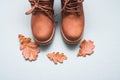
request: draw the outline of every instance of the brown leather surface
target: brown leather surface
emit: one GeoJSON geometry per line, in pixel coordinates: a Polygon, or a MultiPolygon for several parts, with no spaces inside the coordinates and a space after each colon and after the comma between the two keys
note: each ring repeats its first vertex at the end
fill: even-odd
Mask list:
{"type": "Polygon", "coordinates": [[[32,13],[31,22],[31,27],[32,31],[35,41],[39,44],[45,44],[49,42],[50,42],[53,37],[54,33],[54,23],[53,12],[54,14],[53,9],[53,4],[54,0],[29,0],[29,1],[31,4],[32,9],[25,13],[28,14],[32,13]]]}
{"type": "MultiPolygon", "coordinates": [[[[62,37],[66,38],[69,43],[70,43],[80,40],[81,37],[84,29],[84,14],[83,9],[83,5],[81,2],[80,6],[81,4],[80,9],[80,15],[78,15],[75,13],[74,12],[70,13],[65,10],[67,9],[63,10],[62,15],[62,17],[61,30],[64,36],[62,37]]],[[[62,2],[62,6],[63,8],[64,4],[63,2],[67,0],[61,0],[62,2]]],[[[71,1],[73,0],[69,0],[71,1]]]]}
{"type": "Polygon", "coordinates": [[[45,41],[49,39],[51,37],[53,30],[54,23],[45,15],[41,13],[37,13],[36,15],[32,15],[31,22],[31,24],[33,35],[35,38],[36,39],[39,41],[45,41]]]}

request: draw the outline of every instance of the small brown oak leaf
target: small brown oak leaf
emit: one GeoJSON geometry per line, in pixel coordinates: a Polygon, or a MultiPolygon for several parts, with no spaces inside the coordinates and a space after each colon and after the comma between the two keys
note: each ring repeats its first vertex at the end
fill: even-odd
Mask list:
{"type": "Polygon", "coordinates": [[[38,54],[40,51],[40,49],[39,49],[37,44],[35,42],[31,42],[31,39],[30,38],[26,38],[21,34],[17,37],[19,37],[19,40],[21,44],[20,47],[21,52],[22,50],[22,54],[26,60],[32,61],[37,59],[38,54]]]}
{"type": "Polygon", "coordinates": [[[63,63],[64,60],[67,60],[67,56],[65,55],[63,54],[65,53],[61,53],[57,52],[56,53],[54,52],[52,53],[48,53],[47,57],[51,60],[56,64],[59,62],[59,63],[63,63]]]}
{"type": "Polygon", "coordinates": [[[80,45],[80,49],[78,55],[79,56],[87,57],[86,56],[86,55],[90,55],[95,51],[93,50],[95,47],[94,42],[90,40],[83,40],[81,44],[80,45]]]}

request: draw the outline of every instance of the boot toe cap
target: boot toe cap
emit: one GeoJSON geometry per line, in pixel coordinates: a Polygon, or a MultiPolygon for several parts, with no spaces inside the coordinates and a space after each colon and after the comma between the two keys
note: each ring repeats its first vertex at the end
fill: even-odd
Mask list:
{"type": "Polygon", "coordinates": [[[73,16],[69,16],[63,19],[62,24],[62,28],[61,28],[63,36],[68,42],[75,42],[76,43],[77,41],[78,43],[82,35],[84,27],[84,21],[83,20],[72,15],[73,16]]]}
{"type": "Polygon", "coordinates": [[[43,25],[37,25],[39,26],[34,26],[32,30],[35,41],[40,43],[40,44],[44,43],[42,44],[47,43],[52,39],[54,31],[52,24],[51,26],[49,25],[50,26],[46,25],[47,26],[43,25]]]}

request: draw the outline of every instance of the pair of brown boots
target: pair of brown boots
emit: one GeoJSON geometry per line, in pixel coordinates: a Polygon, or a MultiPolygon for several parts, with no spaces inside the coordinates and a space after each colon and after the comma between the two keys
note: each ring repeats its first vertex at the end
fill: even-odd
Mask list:
{"type": "MultiPolygon", "coordinates": [[[[27,12],[26,13],[27,15],[32,13],[31,24],[32,31],[34,38],[35,41],[40,45],[44,45],[50,43],[52,40],[55,32],[54,19],[54,13],[53,6],[54,0],[29,0],[30,4],[31,2],[31,6],[32,8],[27,12]]],[[[84,19],[83,6],[82,4],[83,0],[61,0],[62,6],[61,12],[62,14],[61,31],[63,37],[66,42],[70,44],[74,44],[79,42],[81,38],[84,28],[84,19]]]]}

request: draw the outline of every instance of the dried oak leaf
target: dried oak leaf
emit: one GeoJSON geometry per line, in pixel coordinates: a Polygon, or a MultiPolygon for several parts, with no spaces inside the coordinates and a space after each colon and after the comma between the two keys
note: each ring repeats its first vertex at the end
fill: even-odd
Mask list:
{"type": "Polygon", "coordinates": [[[56,64],[59,62],[59,63],[63,63],[64,60],[67,60],[67,56],[65,55],[63,54],[65,53],[61,53],[57,52],[56,53],[54,52],[52,53],[50,53],[46,56],[56,64]]]}
{"type": "Polygon", "coordinates": [[[37,57],[39,52],[40,52],[40,51],[37,44],[35,42],[31,42],[31,39],[30,38],[26,38],[21,34],[19,34],[18,38],[19,36],[19,40],[21,44],[20,47],[21,52],[22,50],[22,55],[23,55],[25,59],[31,61],[36,60],[37,57]]]}
{"type": "Polygon", "coordinates": [[[80,49],[78,55],[79,56],[87,57],[85,56],[87,55],[91,55],[94,51],[93,50],[95,47],[94,42],[90,40],[86,41],[88,40],[86,40],[82,41],[82,43],[80,45],[80,49]]]}
{"type": "Polygon", "coordinates": [[[18,37],[21,44],[26,44],[31,42],[31,39],[29,38],[24,37],[24,35],[20,34],[19,33],[18,37]]]}

